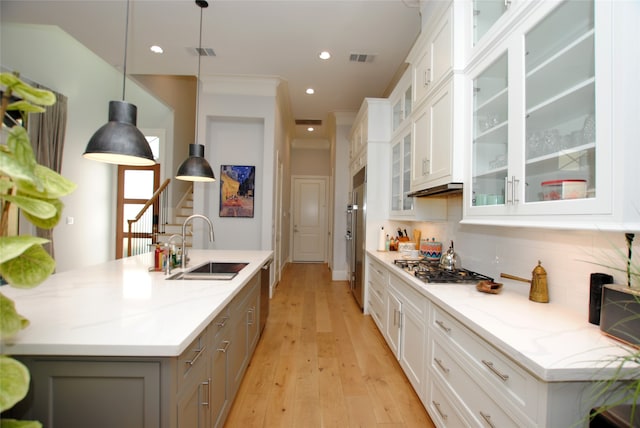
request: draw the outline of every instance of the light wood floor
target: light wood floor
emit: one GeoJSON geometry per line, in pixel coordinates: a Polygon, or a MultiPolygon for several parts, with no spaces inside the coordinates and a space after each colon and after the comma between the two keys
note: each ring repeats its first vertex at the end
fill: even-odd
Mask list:
{"type": "Polygon", "coordinates": [[[434,427],[429,417],[371,318],[362,314],[349,292],[347,283],[343,281],[332,282],[328,267],[323,264],[288,264],[272,300],[269,320],[241,386],[225,426],[229,428],[244,427],[286,428],[343,427],[434,427]]]}

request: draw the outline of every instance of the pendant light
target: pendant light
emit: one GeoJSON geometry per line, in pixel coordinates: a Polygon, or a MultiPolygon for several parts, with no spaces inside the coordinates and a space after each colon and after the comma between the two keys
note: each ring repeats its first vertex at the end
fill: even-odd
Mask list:
{"type": "Polygon", "coordinates": [[[83,156],[88,159],[114,164],[138,166],[149,166],[155,164],[152,151],[144,135],[136,126],[137,114],[137,107],[124,101],[125,97],[126,71],[129,12],[129,0],[127,2],[125,39],[122,101],[109,101],[108,123],[104,125],[95,132],[89,141],[83,156]]]}
{"type": "Polygon", "coordinates": [[[198,139],[199,98],[199,90],[202,46],[202,23],[203,9],[209,6],[207,0],[195,0],[196,5],[200,8],[200,23],[199,46],[197,53],[198,57],[198,67],[196,95],[196,118],[195,139],[196,143],[189,145],[189,157],[180,165],[175,178],[186,181],[191,181],[210,182],[215,181],[215,177],[212,168],[204,156],[204,145],[197,143],[198,139]]]}

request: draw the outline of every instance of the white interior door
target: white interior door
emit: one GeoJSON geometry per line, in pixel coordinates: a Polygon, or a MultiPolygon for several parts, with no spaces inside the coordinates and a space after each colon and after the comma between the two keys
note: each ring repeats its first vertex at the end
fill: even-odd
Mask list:
{"type": "Polygon", "coordinates": [[[327,224],[326,225],[327,211],[326,191],[327,185],[327,177],[315,177],[311,178],[301,177],[293,177],[293,184],[294,189],[293,202],[293,262],[324,262],[326,258],[327,224]]]}

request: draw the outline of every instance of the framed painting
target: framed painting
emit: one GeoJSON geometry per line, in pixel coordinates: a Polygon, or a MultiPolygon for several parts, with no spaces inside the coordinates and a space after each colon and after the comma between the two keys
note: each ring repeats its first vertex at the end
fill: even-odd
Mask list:
{"type": "Polygon", "coordinates": [[[255,166],[221,165],[220,176],[220,201],[219,217],[243,217],[254,218],[255,181],[255,166]]]}

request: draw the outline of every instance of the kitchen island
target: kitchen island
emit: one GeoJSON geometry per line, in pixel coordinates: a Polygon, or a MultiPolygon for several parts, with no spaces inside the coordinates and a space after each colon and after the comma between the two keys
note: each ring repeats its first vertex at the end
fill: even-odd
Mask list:
{"type": "Polygon", "coordinates": [[[224,281],[204,280],[166,280],[165,272],[150,272],[148,267],[153,266],[153,254],[149,253],[54,275],[38,287],[29,290],[1,287],[0,292],[15,301],[18,312],[30,320],[31,325],[2,346],[2,353],[16,356],[29,366],[33,384],[28,398],[16,408],[19,417],[40,419],[46,426],[190,427],[222,425],[257,342],[259,331],[260,275],[262,268],[272,257],[272,251],[191,250],[188,269],[208,261],[249,263],[233,279],[224,281]]]}
{"type": "Polygon", "coordinates": [[[478,425],[548,427],[585,426],[589,410],[595,404],[591,389],[594,381],[609,379],[615,375],[628,379],[638,377],[640,364],[629,363],[619,374],[616,359],[629,355],[633,350],[602,334],[597,326],[588,323],[586,312],[583,318],[557,305],[531,302],[527,295],[507,282],[499,295],[478,292],[474,284],[448,283],[426,283],[392,263],[401,253],[369,251],[367,265],[367,295],[368,309],[437,426],[478,425]]]}

